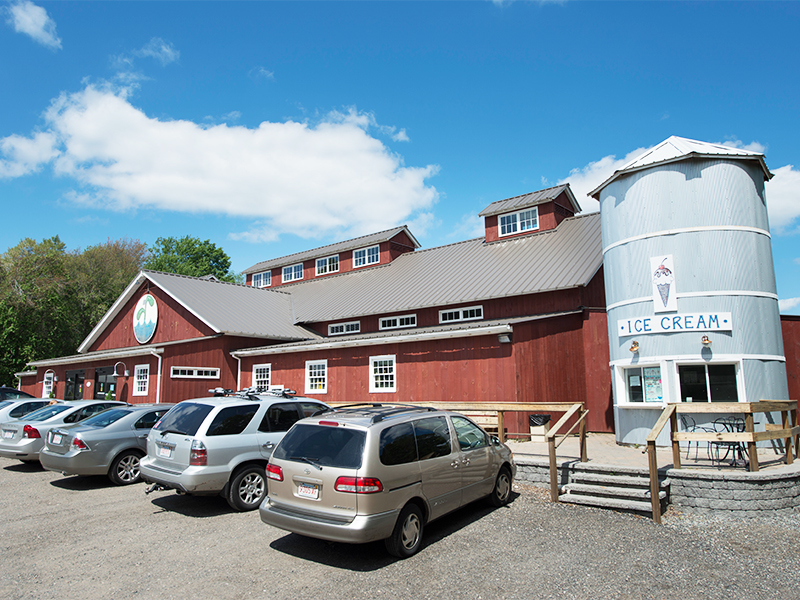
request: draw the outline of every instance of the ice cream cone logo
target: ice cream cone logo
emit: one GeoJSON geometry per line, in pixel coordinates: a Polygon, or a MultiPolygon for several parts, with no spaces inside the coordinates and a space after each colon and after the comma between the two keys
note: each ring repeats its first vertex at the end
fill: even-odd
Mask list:
{"type": "Polygon", "coordinates": [[[670,288],[674,281],[674,277],[672,271],[663,264],[667,261],[666,256],[665,258],[654,272],[653,277],[653,282],[657,288],[664,307],[667,307],[669,298],[670,288]]]}

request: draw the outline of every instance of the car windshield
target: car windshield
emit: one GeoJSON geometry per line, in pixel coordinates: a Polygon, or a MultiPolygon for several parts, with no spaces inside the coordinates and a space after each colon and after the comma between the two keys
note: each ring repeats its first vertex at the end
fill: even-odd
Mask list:
{"type": "Polygon", "coordinates": [[[304,462],[308,462],[316,466],[325,466],[355,469],[360,468],[366,436],[366,431],[330,426],[296,424],[286,435],[276,448],[273,455],[277,459],[304,462]]]}
{"type": "Polygon", "coordinates": [[[198,404],[190,402],[182,402],[169,411],[160,421],[156,423],[153,429],[165,433],[170,432],[194,436],[202,423],[214,407],[204,404],[198,404]]]}
{"type": "Polygon", "coordinates": [[[133,411],[126,409],[109,409],[88,418],[81,423],[80,425],[98,428],[103,428],[117,421],[123,417],[131,413],[133,411]]]}
{"type": "Polygon", "coordinates": [[[37,410],[29,414],[24,418],[28,421],[44,421],[62,412],[75,407],[65,404],[57,404],[53,405],[50,405],[37,410]]]}

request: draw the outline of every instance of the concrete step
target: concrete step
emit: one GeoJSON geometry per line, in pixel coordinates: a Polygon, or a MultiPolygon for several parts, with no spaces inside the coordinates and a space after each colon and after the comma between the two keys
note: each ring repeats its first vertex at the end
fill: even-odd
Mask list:
{"type": "MultiPolygon", "coordinates": [[[[649,489],[650,482],[648,477],[644,477],[625,475],[620,475],[604,472],[588,472],[576,471],[570,475],[570,482],[583,483],[599,485],[624,487],[643,488],[649,489]]],[[[669,481],[665,479],[659,482],[659,488],[664,489],[669,488],[669,481]]]]}
{"type": "Polygon", "coordinates": [[[594,496],[590,496],[579,494],[570,493],[559,496],[560,502],[584,505],[605,508],[651,514],[652,510],[651,502],[636,501],[618,498],[594,496]]]}
{"type": "MultiPolygon", "coordinates": [[[[645,501],[649,501],[651,496],[649,488],[638,488],[611,486],[592,485],[577,483],[569,483],[562,487],[563,494],[576,494],[586,496],[617,497],[633,500],[645,501]]],[[[659,490],[659,498],[663,500],[668,496],[666,490],[659,490]]]]}

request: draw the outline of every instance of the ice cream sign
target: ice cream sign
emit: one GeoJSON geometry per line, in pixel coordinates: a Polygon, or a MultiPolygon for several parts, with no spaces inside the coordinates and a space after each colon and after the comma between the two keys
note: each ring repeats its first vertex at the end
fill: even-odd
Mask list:
{"type": "Polygon", "coordinates": [[[635,335],[667,333],[722,331],[732,331],[732,323],[731,312],[711,312],[705,313],[658,315],[618,320],[617,330],[620,337],[635,335]]]}
{"type": "Polygon", "coordinates": [[[140,344],[144,344],[150,341],[155,333],[158,317],[158,309],[155,299],[151,294],[147,293],[141,297],[135,307],[133,315],[133,327],[135,338],[140,344]]]}
{"type": "Polygon", "coordinates": [[[672,254],[667,256],[653,257],[650,260],[652,279],[654,309],[654,313],[673,312],[677,311],[677,291],[676,289],[672,254]]]}

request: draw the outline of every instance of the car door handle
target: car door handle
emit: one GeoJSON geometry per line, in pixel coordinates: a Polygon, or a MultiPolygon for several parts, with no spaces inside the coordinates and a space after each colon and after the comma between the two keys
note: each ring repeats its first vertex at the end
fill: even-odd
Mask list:
{"type": "Polygon", "coordinates": [[[148,434],[144,434],[139,436],[139,439],[146,439],[148,438],[148,434]]]}
{"type": "Polygon", "coordinates": [[[453,460],[455,461],[451,462],[451,466],[454,468],[458,468],[458,462],[457,460],[453,460]]]}
{"type": "Polygon", "coordinates": [[[268,449],[274,448],[275,444],[270,442],[269,442],[262,445],[263,448],[268,449]]]}
{"type": "Polygon", "coordinates": [[[468,458],[462,460],[462,464],[469,466],[470,462],[470,459],[468,458]]]}

